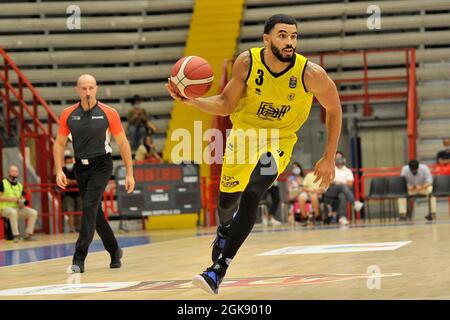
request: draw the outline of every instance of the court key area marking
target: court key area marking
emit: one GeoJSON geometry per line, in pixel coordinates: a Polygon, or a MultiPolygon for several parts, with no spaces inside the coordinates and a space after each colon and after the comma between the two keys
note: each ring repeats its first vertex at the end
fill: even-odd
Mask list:
{"type": "Polygon", "coordinates": [[[266,252],[257,255],[259,256],[289,255],[298,254],[321,254],[340,253],[359,252],[382,251],[389,251],[396,250],[412,242],[410,241],[401,241],[397,242],[368,243],[356,244],[345,244],[325,245],[303,246],[287,247],[266,252]]]}
{"type": "MultiPolygon", "coordinates": [[[[79,294],[86,294],[104,292],[138,292],[154,290],[177,290],[198,289],[192,285],[191,280],[163,280],[159,281],[120,282],[97,283],[61,284],[2,290],[0,292],[0,296],[21,296],[44,295],[79,294]]],[[[259,277],[232,279],[225,280],[222,284],[220,288],[243,287],[260,287],[281,286],[305,284],[312,284],[336,282],[358,279],[365,279],[374,278],[373,274],[315,274],[311,275],[302,275],[269,277],[259,277]]],[[[382,273],[376,274],[376,278],[401,276],[401,273],[382,273]]]]}

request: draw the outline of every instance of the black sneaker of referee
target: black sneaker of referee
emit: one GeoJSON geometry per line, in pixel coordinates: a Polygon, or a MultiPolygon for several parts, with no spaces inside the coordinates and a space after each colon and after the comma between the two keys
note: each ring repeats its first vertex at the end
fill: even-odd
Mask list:
{"type": "Polygon", "coordinates": [[[123,253],[122,249],[118,248],[112,255],[111,253],[111,259],[110,268],[120,268],[122,264],[121,263],[121,259],[123,255],[123,253]]]}

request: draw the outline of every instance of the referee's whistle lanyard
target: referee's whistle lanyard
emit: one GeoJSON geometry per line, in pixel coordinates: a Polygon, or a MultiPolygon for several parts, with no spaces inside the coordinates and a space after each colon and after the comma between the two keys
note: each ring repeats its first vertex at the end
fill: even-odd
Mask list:
{"type": "MultiPolygon", "coordinates": [[[[85,111],[81,105],[81,107],[86,115],[88,116],[88,117],[90,121],[93,107],[91,109],[90,104],[90,96],[86,96],[87,104],[88,108],[89,109],[85,111]]],[[[80,101],[80,106],[82,103],[82,101],[80,101]]],[[[95,107],[95,104],[94,105],[95,107]]]]}

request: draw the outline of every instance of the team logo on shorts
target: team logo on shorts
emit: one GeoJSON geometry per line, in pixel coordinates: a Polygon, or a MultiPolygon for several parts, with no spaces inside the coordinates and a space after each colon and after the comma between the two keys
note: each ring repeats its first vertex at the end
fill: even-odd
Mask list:
{"type": "Polygon", "coordinates": [[[297,78],[293,76],[292,76],[289,81],[289,87],[292,88],[296,88],[297,84],[297,78]]]}
{"type": "Polygon", "coordinates": [[[279,107],[274,107],[274,103],[261,102],[260,106],[258,110],[257,115],[258,117],[263,119],[272,121],[277,120],[281,120],[290,109],[290,105],[282,105],[279,107]]]}
{"type": "Polygon", "coordinates": [[[222,180],[221,182],[222,186],[226,187],[227,188],[231,188],[236,186],[239,185],[239,181],[235,180],[235,178],[231,176],[224,175],[222,176],[222,180]]]}
{"type": "Polygon", "coordinates": [[[284,155],[284,151],[283,151],[279,149],[277,149],[277,152],[280,158],[281,157],[284,155]]]}

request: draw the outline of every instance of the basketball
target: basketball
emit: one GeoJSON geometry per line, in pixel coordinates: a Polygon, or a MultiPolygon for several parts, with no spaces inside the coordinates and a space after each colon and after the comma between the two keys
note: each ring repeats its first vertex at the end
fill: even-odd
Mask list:
{"type": "Polygon", "coordinates": [[[194,99],[202,96],[206,94],[212,85],[213,79],[213,70],[210,64],[203,58],[196,56],[187,56],[178,60],[172,69],[170,78],[172,86],[181,96],[190,99],[194,99]]]}

